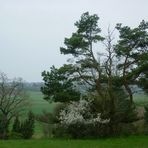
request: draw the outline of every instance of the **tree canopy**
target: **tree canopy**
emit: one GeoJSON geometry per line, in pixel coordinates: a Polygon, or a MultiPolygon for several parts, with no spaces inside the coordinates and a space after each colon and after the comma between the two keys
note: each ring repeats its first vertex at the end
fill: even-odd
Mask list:
{"type": "Polygon", "coordinates": [[[60,53],[69,56],[68,63],[59,68],[51,67],[50,71],[44,71],[42,74],[44,82],[44,85],[41,89],[44,95],[44,99],[49,101],[69,103],[70,106],[71,100],[76,101],[80,99],[92,100],[91,104],[93,115],[100,113],[102,118],[106,119],[110,119],[108,125],[110,135],[116,135],[120,130],[121,123],[129,123],[137,120],[133,98],[133,92],[131,85],[137,85],[141,86],[147,92],[148,84],[148,33],[147,31],[148,27],[148,23],[144,21],[141,22],[138,27],[132,28],[128,26],[122,26],[122,24],[117,24],[115,28],[119,33],[119,36],[117,42],[114,41],[114,31],[111,31],[108,27],[108,34],[105,36],[101,35],[101,30],[98,23],[99,18],[96,14],[90,15],[88,11],[81,16],[80,20],[75,23],[76,30],[69,38],[65,38],[64,42],[65,46],[60,48],[60,53]],[[97,46],[101,44],[104,46],[97,46]],[[103,52],[102,47],[105,52],[103,52]]]}

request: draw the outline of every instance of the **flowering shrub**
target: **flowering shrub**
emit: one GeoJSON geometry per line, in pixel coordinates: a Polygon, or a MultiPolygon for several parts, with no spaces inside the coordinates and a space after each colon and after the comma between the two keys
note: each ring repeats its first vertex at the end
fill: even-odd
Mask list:
{"type": "Polygon", "coordinates": [[[74,102],[74,101],[70,103],[67,107],[60,111],[59,116],[60,123],[66,125],[77,123],[90,124],[100,123],[103,124],[109,123],[110,120],[108,119],[102,119],[101,117],[101,113],[98,113],[95,115],[91,113],[91,102],[84,100],[79,100],[81,101],[74,102]]]}
{"type": "MultiPolygon", "coordinates": [[[[81,101],[74,102],[74,101],[69,103],[66,107],[59,112],[59,115],[60,127],[63,127],[68,134],[75,138],[91,137],[95,135],[95,137],[98,136],[102,135],[101,127],[106,127],[110,121],[110,119],[102,119],[101,117],[101,113],[96,113],[92,112],[91,105],[91,101],[83,100],[79,100],[81,101]]],[[[104,131],[104,128],[103,129],[104,131]]]]}

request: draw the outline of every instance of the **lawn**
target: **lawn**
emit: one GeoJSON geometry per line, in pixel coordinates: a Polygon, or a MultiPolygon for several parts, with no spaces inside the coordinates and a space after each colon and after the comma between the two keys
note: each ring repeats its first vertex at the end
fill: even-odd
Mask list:
{"type": "Polygon", "coordinates": [[[148,137],[146,136],[134,136],[136,137],[131,136],[133,137],[119,138],[104,139],[94,140],[44,140],[46,139],[38,140],[16,140],[0,141],[0,148],[148,148],[148,137]]]}

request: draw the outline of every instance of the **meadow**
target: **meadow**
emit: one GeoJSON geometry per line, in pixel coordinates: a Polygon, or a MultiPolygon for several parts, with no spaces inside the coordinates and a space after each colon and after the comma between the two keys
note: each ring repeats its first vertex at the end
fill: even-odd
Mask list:
{"type": "Polygon", "coordinates": [[[51,111],[53,110],[54,104],[51,104],[47,102],[47,101],[43,99],[43,96],[41,92],[39,91],[29,91],[27,92],[29,96],[30,108],[30,110],[32,110],[34,114],[40,114],[44,111],[52,112],[51,111]]]}

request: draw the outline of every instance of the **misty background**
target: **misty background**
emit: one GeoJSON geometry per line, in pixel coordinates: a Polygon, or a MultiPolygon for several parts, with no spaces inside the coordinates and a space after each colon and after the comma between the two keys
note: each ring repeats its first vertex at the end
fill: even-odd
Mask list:
{"type": "Polygon", "coordinates": [[[58,67],[65,63],[68,58],[60,54],[60,47],[65,45],[63,43],[65,37],[70,37],[75,30],[74,23],[79,20],[82,13],[88,11],[92,14],[97,14],[100,18],[99,25],[102,30],[103,34],[106,34],[108,26],[109,24],[113,29],[116,23],[123,23],[123,25],[133,26],[137,26],[142,19],[148,21],[148,10],[147,8],[148,4],[148,0],[104,0],[75,0],[73,1],[67,0],[5,0],[0,0],[0,71],[5,72],[10,78],[17,77],[21,77],[25,80],[29,82],[38,82],[42,81],[41,72],[45,70],[49,70],[52,65],[54,65],[58,67]]]}

